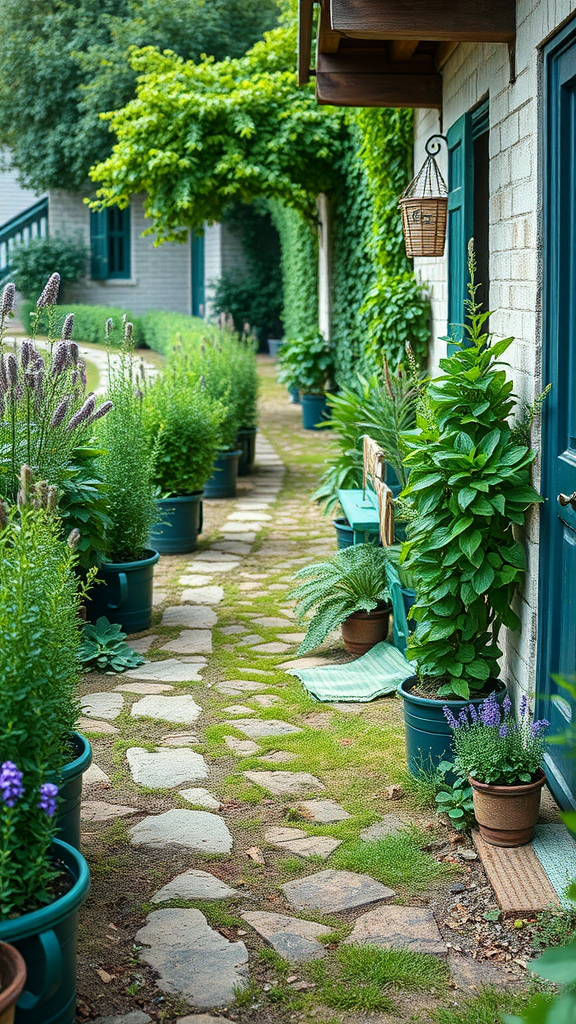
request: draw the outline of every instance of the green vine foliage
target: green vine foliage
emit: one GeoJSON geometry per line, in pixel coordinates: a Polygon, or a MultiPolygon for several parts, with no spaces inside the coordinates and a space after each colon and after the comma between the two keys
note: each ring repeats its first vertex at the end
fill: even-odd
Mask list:
{"type": "Polygon", "coordinates": [[[295,209],[276,202],[270,202],[271,215],[279,234],[281,249],[281,268],[283,291],[283,310],[282,317],[285,336],[290,337],[297,337],[315,328],[318,322],[318,236],[314,223],[295,209]]]}

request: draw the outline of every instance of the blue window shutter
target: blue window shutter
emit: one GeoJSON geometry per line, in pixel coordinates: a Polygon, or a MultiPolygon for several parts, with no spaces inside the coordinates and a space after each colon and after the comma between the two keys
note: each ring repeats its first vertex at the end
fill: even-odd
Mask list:
{"type": "Polygon", "coordinates": [[[105,280],[108,276],[108,248],[107,233],[108,209],[91,211],[90,216],[90,237],[91,259],[91,277],[95,280],[105,280]]]}
{"type": "Polygon", "coordinates": [[[448,334],[460,342],[463,338],[464,302],[467,296],[466,290],[467,276],[467,245],[473,233],[473,147],[470,114],[465,114],[458,119],[447,132],[448,152],[448,334]]]}
{"type": "Polygon", "coordinates": [[[119,209],[118,207],[109,207],[107,211],[107,254],[108,258],[107,275],[108,279],[129,279],[131,275],[130,215],[130,208],[119,209]]]}
{"type": "Polygon", "coordinates": [[[192,315],[198,317],[205,317],[205,235],[192,232],[191,236],[192,258],[192,315]]]}

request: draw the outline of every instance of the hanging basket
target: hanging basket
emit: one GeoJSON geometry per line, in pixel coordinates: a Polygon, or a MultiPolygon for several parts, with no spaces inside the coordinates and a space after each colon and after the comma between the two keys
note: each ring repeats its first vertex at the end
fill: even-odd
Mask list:
{"type": "Polygon", "coordinates": [[[399,200],[407,257],[411,258],[416,256],[435,257],[444,255],[447,218],[448,192],[446,184],[435,159],[435,154],[439,152],[441,136],[432,136],[426,144],[427,159],[418,173],[409,184],[399,200]]]}

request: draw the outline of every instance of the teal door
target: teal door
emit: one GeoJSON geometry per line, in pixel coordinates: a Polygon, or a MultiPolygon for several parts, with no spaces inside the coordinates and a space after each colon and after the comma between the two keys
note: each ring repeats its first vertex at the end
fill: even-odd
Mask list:
{"type": "Polygon", "coordinates": [[[193,316],[204,318],[205,314],[205,236],[192,232],[191,237],[192,269],[192,279],[191,283],[192,297],[191,307],[193,316]]]}
{"type": "MultiPolygon", "coordinates": [[[[544,52],[544,120],[542,136],[543,232],[543,378],[554,385],[543,408],[542,485],[546,502],[542,509],[540,539],[540,594],[539,617],[538,716],[551,719],[553,733],[563,732],[576,723],[576,705],[558,699],[564,693],[550,678],[551,673],[576,677],[576,26],[574,22],[549,43],[544,52]]],[[[558,800],[565,807],[576,807],[576,758],[568,746],[552,746],[547,757],[547,772],[558,800]]]]}

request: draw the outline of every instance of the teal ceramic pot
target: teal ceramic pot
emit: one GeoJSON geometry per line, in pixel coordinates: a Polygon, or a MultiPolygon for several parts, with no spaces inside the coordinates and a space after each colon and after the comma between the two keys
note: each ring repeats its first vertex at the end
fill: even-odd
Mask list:
{"type": "Polygon", "coordinates": [[[14,946],[25,960],[27,973],[26,984],[16,1006],[15,1024],[74,1024],[76,1008],[76,959],[78,912],[89,891],[90,881],[88,865],[80,853],[71,846],[58,840],[54,840],[53,853],[55,860],[60,863],[69,875],[72,885],[68,892],[50,904],[38,910],[0,923],[0,940],[14,946]]]}
{"type": "Polygon", "coordinates": [[[283,343],[283,339],[268,339],[267,343],[268,347],[268,352],[273,358],[277,358],[279,354],[281,347],[283,343]]]}
{"type": "Polygon", "coordinates": [[[150,536],[150,546],[161,554],[177,554],[186,553],[196,550],[198,536],[202,531],[203,523],[202,490],[186,495],[172,497],[158,500],[159,520],[156,526],[152,530],[150,536]]]}
{"type": "Polygon", "coordinates": [[[88,739],[78,732],[73,732],[71,740],[71,745],[74,756],[72,760],[66,764],[62,770],[59,790],[58,821],[58,828],[57,837],[62,841],[77,849],[80,849],[80,814],[82,787],[82,776],[92,763],[92,749],[88,739]]]}
{"type": "MultiPolygon", "coordinates": [[[[447,705],[457,718],[460,710],[471,704],[478,706],[486,697],[472,697],[468,700],[452,700],[442,699],[436,700],[415,695],[411,691],[418,681],[416,676],[411,676],[400,685],[398,691],[404,702],[404,711],[408,768],[412,774],[417,774],[420,768],[429,769],[436,766],[443,760],[452,760],[451,741],[452,732],[444,716],[443,709],[447,705]]],[[[498,702],[502,703],[506,694],[506,687],[499,679],[493,682],[498,702]]]]}
{"type": "Polygon", "coordinates": [[[320,429],[323,422],[327,417],[327,403],[325,394],[304,394],[301,395],[302,417],[302,422],[304,429],[311,430],[315,430],[320,429]]]}
{"type": "Polygon", "coordinates": [[[208,499],[214,499],[234,497],[236,493],[239,460],[242,453],[240,448],[233,451],[222,452],[215,461],[213,474],[207,482],[204,489],[204,496],[208,499]]]}
{"type": "Polygon", "coordinates": [[[338,550],[354,545],[354,531],[345,517],[340,517],[333,519],[333,524],[335,528],[337,537],[337,544],[338,550]]]}
{"type": "Polygon", "coordinates": [[[247,475],[253,467],[255,460],[255,455],[257,428],[253,427],[251,428],[242,428],[238,433],[236,445],[241,452],[238,464],[238,475],[241,476],[247,475]]]}
{"type": "Polygon", "coordinates": [[[87,616],[92,623],[103,615],[111,622],[120,624],[127,633],[139,632],[148,628],[152,617],[152,606],[154,567],[160,557],[156,550],[148,550],[144,558],[137,561],[120,563],[104,562],[98,573],[99,582],[95,584],[90,593],[91,600],[87,602],[87,616]]]}

